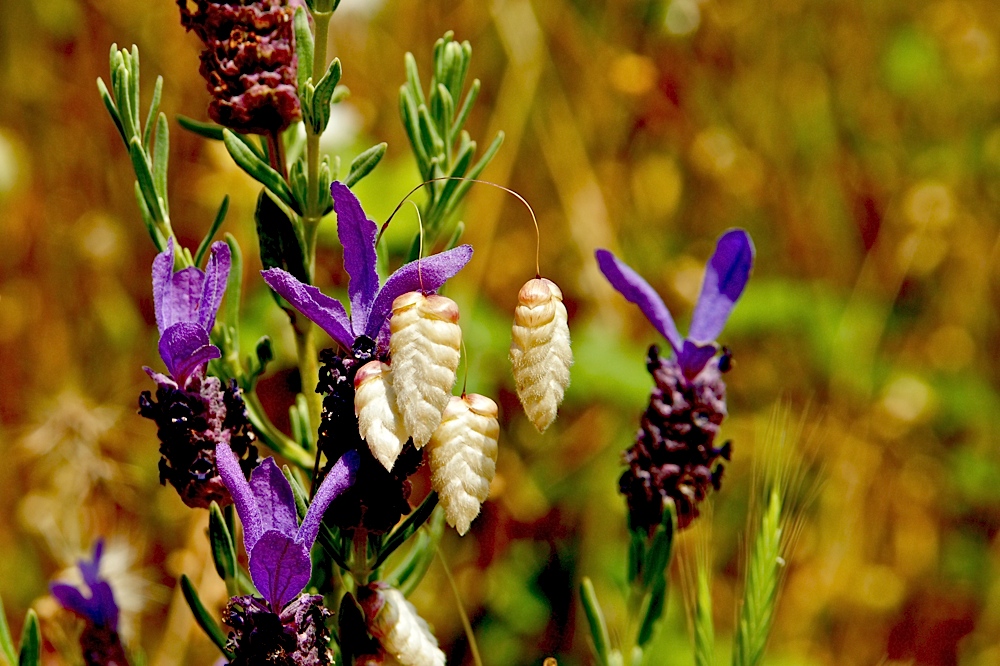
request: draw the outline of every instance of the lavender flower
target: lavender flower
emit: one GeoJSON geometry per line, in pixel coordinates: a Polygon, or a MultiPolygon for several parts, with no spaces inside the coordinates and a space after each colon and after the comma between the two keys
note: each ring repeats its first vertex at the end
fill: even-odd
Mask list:
{"type": "Polygon", "coordinates": [[[197,35],[205,45],[201,58],[200,71],[213,98],[209,106],[209,115],[215,122],[240,132],[264,134],[282,131],[302,116],[296,88],[297,68],[293,24],[294,9],[285,0],[260,0],[256,2],[210,2],[206,0],[193,0],[195,11],[189,8],[191,0],[177,0],[181,13],[182,24],[197,35]]]}
{"type": "Polygon", "coordinates": [[[275,268],[261,272],[265,281],[300,312],[329,334],[343,350],[338,353],[328,350],[321,353],[322,366],[317,391],[326,394],[317,444],[330,462],[336,460],[349,451],[357,451],[361,457],[355,485],[335,500],[331,517],[338,526],[347,529],[362,528],[375,533],[384,533],[393,527],[402,515],[409,512],[410,483],[406,479],[422,465],[422,454],[408,441],[390,473],[376,460],[358,433],[358,422],[354,412],[354,375],[368,360],[388,357],[390,308],[397,297],[411,291],[434,292],[471,260],[472,248],[466,245],[403,265],[381,285],[376,269],[375,243],[378,226],[367,218],[358,200],[344,184],[335,181],[331,187],[338,224],[338,235],[344,250],[344,264],[350,279],[348,289],[351,306],[350,318],[341,302],[321,293],[319,289],[302,283],[285,271],[275,268]]]}
{"type": "Polygon", "coordinates": [[[311,573],[310,550],[317,536],[323,515],[332,501],[353,483],[359,461],[356,453],[348,452],[331,469],[316,492],[302,523],[298,524],[295,502],[291,487],[271,457],[264,460],[253,472],[248,483],[238,460],[227,443],[220,442],[217,449],[219,473],[231,494],[244,529],[244,544],[248,554],[250,575],[255,585],[275,613],[280,612],[308,583],[311,573]]]}
{"type": "Polygon", "coordinates": [[[750,237],[745,231],[737,229],[723,233],[707,266],[701,293],[695,308],[688,337],[682,339],[663,301],[643,278],[607,250],[598,250],[596,256],[600,268],[608,280],[626,299],[638,305],[647,318],[669,342],[675,354],[674,358],[662,359],[656,346],[650,348],[647,366],[656,383],[634,445],[624,453],[624,458],[629,467],[620,478],[619,487],[628,500],[632,528],[652,531],[662,521],[664,502],[672,500],[677,511],[679,526],[684,529],[698,514],[697,505],[705,498],[710,488],[719,489],[723,468],[721,459],[730,460],[731,444],[714,447],[714,439],[726,414],[725,387],[720,375],[729,369],[731,358],[728,352],[716,358],[718,348],[715,341],[747,283],[753,264],[754,250],[750,237]]]}
{"type": "Polygon", "coordinates": [[[100,575],[100,562],[103,551],[103,541],[99,540],[95,546],[92,561],[80,560],[78,566],[89,595],[85,597],[81,590],[74,586],[61,583],[53,583],[50,587],[51,594],[63,607],[83,619],[85,624],[79,640],[86,666],[129,666],[118,633],[119,610],[110,585],[100,575]]]}
{"type": "Polygon", "coordinates": [[[251,596],[237,596],[230,600],[223,614],[224,623],[233,628],[227,641],[227,649],[235,654],[229,666],[325,666],[333,663],[333,652],[329,649],[330,633],[325,621],[333,614],[322,605],[322,597],[318,595],[301,594],[278,613],[274,613],[261,599],[251,596]]]}
{"type": "Polygon", "coordinates": [[[139,398],[140,415],[157,422],[161,457],[159,468],[161,484],[171,482],[187,506],[207,508],[213,500],[222,505],[230,503],[230,497],[216,470],[215,445],[226,441],[237,451],[248,469],[256,464],[255,436],[249,423],[240,390],[234,382],[224,389],[218,378],[206,376],[205,366],[209,360],[221,357],[219,349],[210,343],[209,336],[224,293],[231,263],[229,246],[223,242],[213,243],[206,271],[190,266],[174,273],[173,239],[169,239],[166,250],[154,259],[152,273],[155,316],[160,334],[159,350],[170,376],[144,368],[158,386],[155,401],[149,391],[144,391],[139,398]]]}

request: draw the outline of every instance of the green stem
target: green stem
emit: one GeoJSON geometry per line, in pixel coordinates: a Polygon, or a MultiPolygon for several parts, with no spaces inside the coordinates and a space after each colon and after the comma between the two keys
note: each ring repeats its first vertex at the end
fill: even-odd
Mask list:
{"type": "Polygon", "coordinates": [[[278,430],[269,419],[255,392],[247,391],[243,395],[249,419],[261,441],[276,453],[282,456],[302,469],[311,470],[313,463],[313,458],[296,443],[278,430]]]}
{"type": "MultiPolygon", "coordinates": [[[[310,422],[309,427],[315,433],[320,426],[322,410],[322,397],[316,390],[319,380],[318,372],[319,368],[317,351],[315,341],[315,327],[310,320],[297,316],[293,324],[301,386],[301,391],[307,402],[310,422]]],[[[310,469],[315,461],[311,460],[309,465],[310,469]]]]}
{"type": "MultiPolygon", "coordinates": [[[[308,201],[306,208],[306,222],[307,236],[310,235],[310,224],[318,225],[321,212],[323,207],[318,205],[319,193],[319,163],[320,157],[319,142],[320,136],[312,131],[312,127],[307,124],[307,142],[306,147],[307,165],[308,201]]],[[[330,21],[332,16],[332,12],[313,12],[314,36],[313,75],[314,80],[318,81],[326,71],[327,63],[327,47],[330,21]]],[[[314,259],[314,251],[309,256],[314,259]]]]}
{"type": "Polygon", "coordinates": [[[367,530],[360,528],[354,531],[352,546],[352,553],[350,561],[352,578],[354,578],[358,587],[366,585],[371,573],[371,563],[368,557],[368,539],[367,530]]]}

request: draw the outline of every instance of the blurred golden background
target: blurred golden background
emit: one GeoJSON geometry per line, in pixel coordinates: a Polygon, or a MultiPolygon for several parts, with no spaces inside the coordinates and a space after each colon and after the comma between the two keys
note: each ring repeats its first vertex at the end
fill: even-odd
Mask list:
{"type": "MultiPolygon", "coordinates": [[[[561,285],[569,308],[577,363],[560,419],[540,437],[518,408],[506,359],[516,290],[533,274],[534,228],[521,204],[493,188],[474,188],[462,215],[477,255],[448,292],[460,303],[470,359],[469,389],[500,397],[503,431],[494,495],[465,539],[448,533],[443,544],[487,665],[534,664],[554,655],[562,666],[592,663],[576,591],[581,575],[593,577],[612,624],[621,619],[626,540],[624,500],[616,493],[620,451],[630,444],[651,385],[643,357],[656,332],[599,277],[592,250],[608,246],[649,279],[685,329],[715,237],[731,226],[746,227],[758,247],[756,272],[721,341],[735,352],[724,435],[736,450],[711,516],[715,612],[722,660],[736,613],[747,511],[767,421],[779,401],[804,423],[803,449],[816,499],[805,506],[769,650],[770,664],[1000,664],[1000,396],[1000,269],[1000,6],[993,0],[767,0],[343,0],[331,26],[331,54],[341,58],[352,97],[336,110],[327,144],[346,161],[377,140],[389,142],[387,158],[357,190],[370,216],[381,222],[419,178],[397,114],[404,53],[411,50],[426,74],[433,42],[448,29],[474,46],[471,74],[484,88],[468,129],[482,146],[500,129],[508,138],[483,177],[514,188],[532,203],[541,224],[541,272],[561,285]]],[[[155,430],[136,414],[138,393],[152,386],[141,366],[159,364],[148,273],[154,252],[136,208],[129,159],[95,89],[112,42],[141,48],[145,100],[157,75],[164,76],[163,108],[171,119],[170,187],[174,225],[185,245],[196,246],[226,192],[234,199],[225,228],[239,238],[247,259],[244,331],[275,332],[280,364],[291,369],[295,353],[284,318],[258,278],[252,215],[257,186],[231,163],[223,147],[185,132],[173,120],[178,112],[204,120],[208,96],[198,72],[198,39],[184,33],[172,0],[32,0],[4,3],[0,24],[0,430],[0,590],[15,636],[29,605],[39,610],[52,664],[72,641],[46,593],[48,580],[105,535],[123,587],[127,637],[154,665],[212,662],[216,657],[174,588],[181,572],[200,582],[204,600],[220,608],[225,592],[208,557],[204,512],[193,512],[157,483],[155,430]]],[[[472,662],[439,562],[413,597],[455,664],[472,662]]],[[[690,663],[680,580],[677,576],[655,663],[690,663]]],[[[327,289],[344,287],[332,223],[317,278],[327,289]]],[[[288,398],[287,373],[273,373],[269,386],[278,421],[288,398]]]]}

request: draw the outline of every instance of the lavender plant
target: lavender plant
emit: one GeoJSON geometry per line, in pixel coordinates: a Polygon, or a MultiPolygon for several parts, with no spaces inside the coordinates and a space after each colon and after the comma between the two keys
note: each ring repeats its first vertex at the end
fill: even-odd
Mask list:
{"type": "MultiPolygon", "coordinates": [[[[342,177],[339,158],[321,153],[319,139],[331,120],[331,105],[347,97],[340,60],[327,61],[328,28],[339,0],[231,2],[178,0],[181,24],[201,40],[200,70],[210,94],[207,123],[180,116],[181,127],[224,144],[233,161],[262,186],[254,210],[263,280],[289,319],[303,391],[290,408],[291,434],[277,429],[257,396],[258,382],[275,354],[269,335],[258,340],[253,357],[241,359],[240,310],[243,252],[232,235],[215,242],[229,208],[226,197],[195,252],[181,245],[170,224],[168,187],[169,121],[159,109],[163,81],[158,78],[144,124],[140,121],[139,51],[111,49],[111,85],[98,81],[99,92],[132,158],[140,213],[158,252],[151,271],[163,372],[145,368],[157,387],[140,395],[139,413],[156,423],[161,455],[160,482],[171,485],[188,507],[208,510],[211,553],[231,598],[220,616],[206,608],[190,579],[182,575],[180,586],[197,622],[230,664],[439,664],[446,659],[429,628],[405,597],[421,580],[447,522],[464,535],[479,512],[495,472],[499,433],[499,406],[487,396],[453,392],[463,347],[458,304],[438,292],[472,259],[472,246],[459,244],[464,225],[453,221],[466,192],[500,148],[502,132],[473,164],[477,146],[464,127],[479,91],[478,79],[464,93],[472,48],[447,34],[435,44],[429,92],[424,94],[413,55],[407,54],[400,109],[426,193],[421,230],[403,264],[383,280],[378,270],[393,260],[378,254],[380,230],[350,189],[377,166],[387,146],[379,143],[355,158],[342,177]],[[333,213],[349,282],[345,301],[325,294],[315,283],[319,225],[333,213]],[[426,463],[430,466],[433,490],[413,509],[411,476],[426,463]],[[243,528],[246,569],[236,548],[234,510],[243,528]],[[317,328],[332,338],[333,348],[317,350],[317,328]],[[387,559],[406,544],[406,555],[389,571],[387,559]],[[272,456],[260,459],[258,446],[288,461],[282,469],[272,456]]],[[[541,410],[532,420],[542,429],[552,421],[567,384],[571,356],[566,313],[559,288],[536,275],[541,291],[515,316],[515,374],[533,387],[522,392],[522,401],[541,410]]],[[[85,574],[91,601],[65,586],[52,592],[104,636],[113,635],[121,655],[87,657],[89,663],[124,663],[106,585],[95,576],[100,547],[85,574]]]]}

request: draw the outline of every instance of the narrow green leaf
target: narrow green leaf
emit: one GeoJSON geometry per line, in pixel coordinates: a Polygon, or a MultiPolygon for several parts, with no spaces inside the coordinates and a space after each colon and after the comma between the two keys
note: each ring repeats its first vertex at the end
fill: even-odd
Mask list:
{"type": "Polygon", "coordinates": [[[438,229],[447,217],[442,212],[455,208],[450,205],[457,189],[465,181],[460,180],[465,174],[473,158],[477,146],[476,142],[469,141],[464,147],[458,156],[449,175],[452,179],[441,183],[442,186],[426,222],[432,234],[436,234],[438,229]]]}
{"type": "Polygon", "coordinates": [[[443,139],[437,130],[428,110],[425,105],[420,105],[417,110],[417,116],[421,134],[426,152],[431,156],[443,156],[445,152],[445,145],[443,139]]]}
{"type": "Polygon", "coordinates": [[[325,109],[327,119],[329,116],[329,109],[331,102],[332,96],[342,77],[342,66],[339,58],[335,58],[329,65],[327,70],[316,86],[313,100],[313,104],[318,116],[320,110],[325,109]]]}
{"type": "Polygon", "coordinates": [[[708,568],[706,562],[699,558],[697,577],[697,593],[694,622],[695,654],[695,666],[712,666],[714,659],[715,638],[714,633],[714,623],[712,615],[712,603],[708,568]]]}
{"type": "Polygon", "coordinates": [[[360,154],[351,162],[348,174],[343,182],[347,187],[351,187],[369,174],[378,164],[386,153],[387,143],[384,142],[371,147],[360,154]]]}
{"type": "Polygon", "coordinates": [[[606,622],[590,577],[584,577],[580,587],[581,599],[587,619],[595,653],[601,666],[607,666],[609,662],[609,652],[610,640],[606,622]]]}
{"type": "Polygon", "coordinates": [[[306,173],[306,166],[305,159],[300,159],[292,163],[289,173],[289,180],[293,195],[303,206],[303,208],[307,208],[308,196],[308,179],[306,173]]]}
{"type": "Polygon", "coordinates": [[[22,631],[20,643],[20,649],[17,662],[19,666],[38,666],[41,662],[41,638],[38,618],[34,609],[29,609],[26,615],[25,623],[22,631]]]}
{"type": "Polygon", "coordinates": [[[325,524],[321,524],[318,534],[318,541],[323,549],[340,568],[346,571],[350,570],[345,551],[341,546],[341,540],[339,530],[335,531],[325,524]]]}
{"type": "Polygon", "coordinates": [[[424,529],[419,530],[415,539],[416,543],[408,555],[407,560],[410,560],[410,555],[415,555],[409,565],[399,572],[398,580],[399,584],[395,585],[405,596],[409,596],[416,590],[432,563],[445,530],[445,517],[443,508],[439,507],[433,512],[424,529]]]}
{"type": "Polygon", "coordinates": [[[452,126],[455,110],[453,97],[448,90],[443,84],[438,84],[438,95],[441,107],[439,125],[440,131],[445,140],[446,148],[450,148],[454,135],[452,131],[452,126]]]}
{"type": "Polygon", "coordinates": [[[631,534],[628,557],[628,582],[631,584],[637,581],[641,575],[643,570],[643,564],[645,557],[645,546],[646,536],[644,528],[637,530],[631,530],[631,534]]]}
{"type": "Polygon", "coordinates": [[[308,509],[308,503],[305,490],[302,486],[297,477],[287,465],[282,465],[282,472],[289,482],[293,495],[297,514],[300,520],[304,518],[308,509]]]}
{"type": "Polygon", "coordinates": [[[155,145],[152,155],[153,161],[152,173],[154,178],[154,183],[157,193],[162,200],[165,216],[169,216],[169,210],[167,192],[167,176],[169,153],[169,130],[166,115],[160,112],[156,122],[155,145]]]}
{"type": "Polygon", "coordinates": [[[416,106],[422,105],[426,104],[416,62],[412,53],[407,52],[404,57],[404,64],[406,72],[407,84],[416,106]]]}
{"type": "Polygon", "coordinates": [[[213,239],[224,221],[227,214],[230,199],[226,194],[208,231],[201,241],[194,257],[194,266],[200,266],[211,245],[213,239]]]}
{"type": "Polygon", "coordinates": [[[138,181],[134,181],[134,190],[136,199],[143,221],[158,252],[163,252],[166,248],[166,239],[158,227],[149,210],[140,186],[138,181]]]}
{"type": "Polygon", "coordinates": [[[183,594],[198,624],[210,639],[228,660],[232,660],[235,656],[226,649],[226,636],[215,620],[203,605],[198,594],[190,580],[187,576],[182,574],[180,581],[183,594]]]}
{"type": "Polygon", "coordinates": [[[292,437],[299,445],[308,450],[310,448],[310,440],[308,420],[308,408],[305,404],[305,397],[300,393],[297,395],[296,402],[288,408],[289,417],[292,430],[292,437]],[[302,411],[305,406],[305,412],[302,411]]]}
{"type": "Polygon", "coordinates": [[[274,356],[271,340],[268,336],[262,336],[258,341],[255,347],[255,356],[248,358],[250,370],[247,376],[245,385],[240,386],[246,391],[252,391],[257,380],[266,370],[268,363],[273,360],[274,356]]]}
{"type": "Polygon", "coordinates": [[[425,499],[389,537],[382,548],[374,564],[376,568],[384,562],[386,558],[411,536],[430,516],[438,502],[438,494],[432,491],[425,499]]]}
{"type": "MultiPolygon", "coordinates": [[[[475,166],[467,173],[466,178],[471,179],[478,179],[482,172],[495,156],[503,142],[505,134],[501,131],[497,135],[475,166]]],[[[461,202],[464,198],[472,184],[471,180],[461,182],[457,188],[443,216],[447,217],[461,202]]]]}
{"type": "Polygon", "coordinates": [[[262,191],[258,197],[255,213],[261,260],[264,268],[282,268],[301,281],[308,283],[310,282],[301,243],[290,219],[283,209],[274,201],[266,191],[262,191]]]}
{"type": "Polygon", "coordinates": [[[231,534],[227,527],[224,516],[217,504],[213,501],[210,506],[209,525],[209,535],[213,559],[217,573],[227,584],[234,580],[237,562],[234,544],[231,534]]]}
{"type": "Polygon", "coordinates": [[[456,225],[451,236],[445,246],[444,250],[450,250],[457,246],[461,240],[462,235],[464,234],[465,226],[464,222],[459,221],[456,225]]]}
{"type": "Polygon", "coordinates": [[[202,122],[186,116],[179,114],[176,117],[177,122],[182,128],[205,138],[222,141],[224,128],[222,126],[211,123],[202,122]]]}
{"type": "Polygon", "coordinates": [[[667,594],[666,580],[661,578],[661,582],[655,585],[648,595],[637,637],[637,645],[641,648],[645,648],[654,636],[665,607],[667,594]]]}
{"type": "MultiPolygon", "coordinates": [[[[241,302],[243,267],[242,251],[235,237],[231,233],[226,233],[225,240],[230,249],[231,261],[231,267],[227,282],[224,307],[224,320],[233,332],[233,339],[234,347],[238,353],[240,346],[240,325],[239,318],[241,302]]],[[[224,205],[227,204],[228,196],[224,200],[224,205]]]]}
{"type": "Polygon", "coordinates": [[[130,103],[133,114],[133,122],[136,128],[136,134],[138,137],[140,126],[140,67],[138,47],[133,43],[131,54],[130,80],[131,84],[130,88],[131,94],[130,103]]]}
{"type": "Polygon", "coordinates": [[[481,84],[479,79],[475,79],[466,95],[462,105],[459,110],[458,115],[451,129],[452,136],[454,136],[463,129],[481,89],[481,84]]]}
{"type": "Polygon", "coordinates": [[[0,654],[6,658],[8,664],[12,666],[17,662],[17,655],[6,617],[2,599],[0,597],[0,654]]]}
{"type": "Polygon", "coordinates": [[[299,88],[303,88],[307,80],[313,77],[314,43],[314,38],[309,26],[307,13],[304,8],[298,7],[294,13],[293,24],[298,65],[297,76],[299,88]]]}
{"type": "Polygon", "coordinates": [[[131,106],[130,81],[130,76],[124,64],[117,69],[117,75],[113,80],[115,99],[126,135],[126,141],[129,141],[138,134],[134,121],[134,115],[131,106]]]}
{"type": "Polygon", "coordinates": [[[418,165],[421,176],[427,178],[429,167],[429,159],[421,134],[417,117],[417,107],[411,93],[405,85],[400,87],[400,115],[418,165]]]}
{"type": "Polygon", "coordinates": [[[127,144],[127,140],[124,127],[120,117],[119,112],[111,95],[104,81],[98,76],[97,83],[99,93],[106,108],[121,136],[124,142],[127,144]]]}
{"type": "Polygon", "coordinates": [[[223,140],[227,150],[237,165],[272,192],[284,203],[297,213],[301,212],[288,185],[280,174],[263,161],[260,157],[233,133],[228,130],[223,130],[223,140]]]}
{"type": "Polygon", "coordinates": [[[156,222],[163,222],[164,219],[152,173],[140,140],[134,136],[129,142],[129,152],[139,187],[149,211],[156,222]]]}
{"type": "Polygon", "coordinates": [[[152,131],[155,121],[159,114],[159,108],[161,100],[163,84],[163,76],[158,76],[155,83],[153,95],[149,109],[144,130],[143,139],[143,144],[147,151],[151,148],[152,131]]]}

